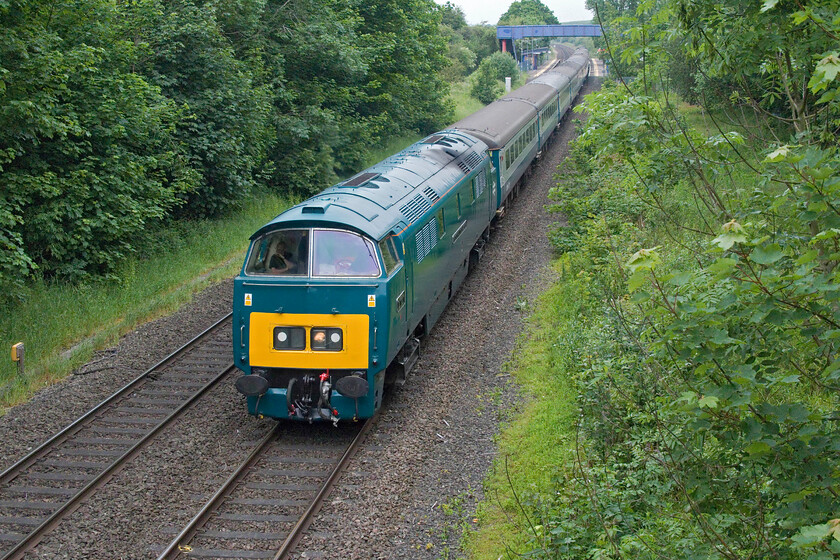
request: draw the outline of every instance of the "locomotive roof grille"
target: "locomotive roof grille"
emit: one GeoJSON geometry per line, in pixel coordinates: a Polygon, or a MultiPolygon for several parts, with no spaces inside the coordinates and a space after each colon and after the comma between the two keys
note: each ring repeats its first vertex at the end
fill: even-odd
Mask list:
{"type": "Polygon", "coordinates": [[[464,173],[467,174],[474,169],[479,165],[482,159],[481,155],[475,152],[469,154],[465,159],[458,163],[459,166],[464,173]]]}
{"type": "Polygon", "coordinates": [[[431,209],[431,204],[428,199],[418,193],[411,201],[401,207],[400,210],[407,219],[409,223],[413,223],[426,212],[431,209]]]}
{"type": "Polygon", "coordinates": [[[424,189],[424,193],[431,199],[432,203],[434,203],[441,199],[440,198],[438,194],[430,187],[432,186],[428,186],[424,189]]]}

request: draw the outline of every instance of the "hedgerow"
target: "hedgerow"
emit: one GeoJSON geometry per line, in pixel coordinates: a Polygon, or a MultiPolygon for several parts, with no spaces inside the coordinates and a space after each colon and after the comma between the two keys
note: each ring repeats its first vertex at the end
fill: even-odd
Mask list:
{"type": "Polygon", "coordinates": [[[831,48],[839,29],[821,5],[785,6],[769,1],[749,8],[738,21],[719,17],[732,7],[698,2],[642,6],[620,24],[631,31],[615,54],[639,69],[635,82],[610,86],[586,99],[589,121],[553,195],[565,220],[551,237],[589,285],[590,305],[601,309],[579,324],[586,333],[575,350],[580,362],[575,377],[579,410],[575,460],[558,470],[553,498],[530,502],[540,516],[531,558],[827,559],[840,557],[840,353],[840,162],[837,139],[840,60],[831,48]],[[706,84],[725,71],[732,93],[703,108],[680,106],[667,81],[668,51],[680,32],[706,84]],[[737,58],[742,39],[716,42],[734,32],[776,25],[744,59],[737,58]],[[781,65],[741,64],[765,56],[781,65]],[[805,28],[796,40],[788,32],[797,26],[805,28]],[[800,88],[786,96],[784,83],[800,88]],[[767,89],[749,89],[762,82],[767,89]]]}

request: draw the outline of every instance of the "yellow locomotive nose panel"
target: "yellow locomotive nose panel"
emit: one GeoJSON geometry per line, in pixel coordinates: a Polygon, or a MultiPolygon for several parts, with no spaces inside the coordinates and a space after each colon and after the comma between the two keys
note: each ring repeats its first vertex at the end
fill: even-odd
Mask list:
{"type": "Polygon", "coordinates": [[[366,315],[300,314],[255,312],[250,314],[250,365],[258,367],[320,369],[364,369],[368,368],[370,316],[366,315]],[[305,337],[295,337],[296,344],[278,344],[275,338],[276,333],[299,332],[300,327],[305,330],[305,337]],[[332,335],[340,335],[340,345],[337,338],[334,347],[327,342],[320,344],[321,333],[332,335]]]}

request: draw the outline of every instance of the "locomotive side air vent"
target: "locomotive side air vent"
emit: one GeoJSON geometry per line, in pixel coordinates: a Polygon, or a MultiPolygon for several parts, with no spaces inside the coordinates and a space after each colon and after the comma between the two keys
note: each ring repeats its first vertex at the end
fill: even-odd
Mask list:
{"type": "Polygon", "coordinates": [[[415,244],[416,242],[416,256],[418,265],[426,257],[437,244],[438,240],[437,227],[437,218],[432,218],[416,235],[415,244]]]}
{"type": "MultiPolygon", "coordinates": [[[[381,174],[377,173],[362,173],[358,175],[353,177],[340,185],[344,187],[354,187],[361,186],[376,178],[381,174]]],[[[378,186],[374,185],[369,186],[373,188],[378,188],[378,186]]]]}
{"type": "Polygon", "coordinates": [[[477,152],[473,152],[464,160],[468,166],[472,169],[476,168],[480,164],[482,160],[482,156],[477,152]]]}
{"type": "Polygon", "coordinates": [[[467,174],[474,169],[481,163],[482,159],[481,154],[474,152],[468,156],[458,163],[459,168],[466,174],[467,174]]]}
{"type": "Polygon", "coordinates": [[[424,190],[423,192],[427,195],[434,205],[440,198],[438,194],[429,186],[427,186],[424,190]]]}
{"type": "Polygon", "coordinates": [[[411,201],[401,207],[400,210],[404,216],[405,216],[409,223],[413,223],[426,212],[431,209],[431,204],[425,197],[418,193],[411,201]]]}

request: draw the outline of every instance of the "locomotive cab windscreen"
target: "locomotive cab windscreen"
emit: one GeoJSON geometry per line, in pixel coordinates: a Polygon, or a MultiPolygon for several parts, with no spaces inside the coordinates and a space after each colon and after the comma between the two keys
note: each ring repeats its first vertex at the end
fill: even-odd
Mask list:
{"type": "MultiPolygon", "coordinates": [[[[313,229],[284,229],[270,232],[255,241],[245,267],[245,275],[329,277],[380,277],[382,270],[374,243],[369,239],[354,232],[345,230],[317,228],[313,229]]],[[[392,254],[389,250],[386,255],[385,267],[388,268],[392,254]]]]}

